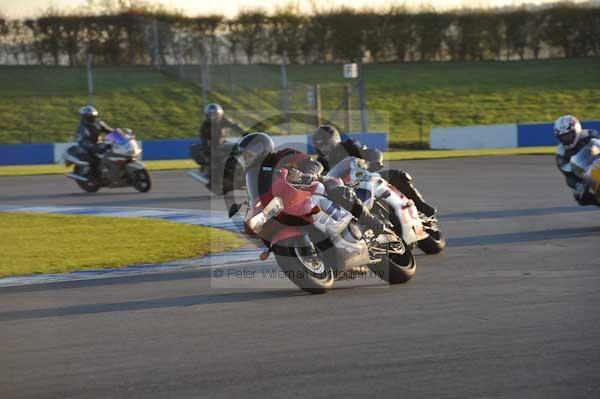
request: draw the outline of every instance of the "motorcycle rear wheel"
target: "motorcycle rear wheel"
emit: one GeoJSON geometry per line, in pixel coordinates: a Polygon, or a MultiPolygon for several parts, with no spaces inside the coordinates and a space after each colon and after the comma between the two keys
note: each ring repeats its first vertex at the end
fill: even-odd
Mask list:
{"type": "Polygon", "coordinates": [[[319,249],[315,247],[316,255],[302,255],[309,252],[303,241],[295,239],[288,239],[277,244],[274,248],[275,256],[280,268],[289,279],[297,286],[303,290],[313,294],[324,294],[332,288],[334,281],[334,274],[332,268],[324,264],[319,249]],[[320,263],[307,266],[315,260],[320,263]]]}
{"type": "MultiPolygon", "coordinates": [[[[90,193],[94,193],[98,191],[101,187],[101,183],[96,179],[88,177],[88,181],[75,180],[76,184],[84,191],[90,193]]],[[[74,173],[78,175],[82,176],[82,167],[77,165],[74,169],[74,173]]]]}

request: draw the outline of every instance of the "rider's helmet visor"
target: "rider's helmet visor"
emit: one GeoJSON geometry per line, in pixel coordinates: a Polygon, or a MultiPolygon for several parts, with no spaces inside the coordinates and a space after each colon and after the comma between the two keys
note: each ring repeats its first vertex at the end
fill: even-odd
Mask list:
{"type": "Polygon", "coordinates": [[[243,168],[247,168],[253,165],[254,161],[255,162],[259,155],[259,153],[250,149],[243,151],[240,158],[240,162],[243,168]]]}
{"type": "Polygon", "coordinates": [[[326,154],[332,150],[333,146],[333,141],[331,140],[324,139],[322,140],[317,140],[314,142],[314,146],[320,151],[326,154]]]}
{"type": "Polygon", "coordinates": [[[571,131],[564,133],[558,135],[558,139],[561,143],[565,145],[569,145],[573,143],[576,137],[576,133],[573,129],[571,131]]]}
{"type": "Polygon", "coordinates": [[[93,114],[88,114],[83,116],[84,121],[91,124],[95,122],[97,118],[97,116],[93,114]]]}

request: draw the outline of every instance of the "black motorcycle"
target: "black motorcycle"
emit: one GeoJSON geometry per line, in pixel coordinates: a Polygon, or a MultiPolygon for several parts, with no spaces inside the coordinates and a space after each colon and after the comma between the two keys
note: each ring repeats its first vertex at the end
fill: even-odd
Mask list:
{"type": "Polygon", "coordinates": [[[244,174],[238,160],[239,152],[237,143],[227,142],[219,146],[211,149],[212,155],[203,144],[195,144],[191,146],[189,150],[191,158],[199,165],[199,169],[187,171],[188,175],[206,186],[212,192],[218,195],[224,195],[233,190],[245,188],[244,174]]]}

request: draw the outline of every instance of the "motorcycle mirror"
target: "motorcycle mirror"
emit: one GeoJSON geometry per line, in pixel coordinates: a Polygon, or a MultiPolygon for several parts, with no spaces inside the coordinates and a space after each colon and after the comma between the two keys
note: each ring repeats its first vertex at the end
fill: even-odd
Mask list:
{"type": "Polygon", "coordinates": [[[230,218],[237,214],[240,209],[242,205],[240,204],[235,203],[231,205],[228,212],[228,217],[230,218]]]}

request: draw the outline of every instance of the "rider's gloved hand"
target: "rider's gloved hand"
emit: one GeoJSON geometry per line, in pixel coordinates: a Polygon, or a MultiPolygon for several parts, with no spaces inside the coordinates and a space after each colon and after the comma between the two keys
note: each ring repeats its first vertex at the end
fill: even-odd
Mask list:
{"type": "Polygon", "coordinates": [[[295,168],[291,168],[288,170],[287,181],[293,184],[304,185],[310,185],[313,181],[318,180],[318,176],[313,175],[308,173],[305,173],[295,168]]]}
{"type": "Polygon", "coordinates": [[[287,180],[292,183],[299,184],[301,180],[303,175],[302,172],[297,169],[293,168],[292,168],[288,170],[287,180]]]}
{"type": "Polygon", "coordinates": [[[339,178],[335,177],[326,176],[322,176],[321,175],[320,180],[324,185],[327,190],[332,189],[333,189],[338,186],[343,186],[344,184],[343,180],[339,178]]]}
{"type": "Polygon", "coordinates": [[[368,165],[368,170],[371,172],[376,172],[382,169],[383,167],[383,163],[378,161],[370,161],[368,165]]]}
{"type": "Polygon", "coordinates": [[[102,153],[106,151],[108,149],[109,145],[104,143],[99,143],[94,146],[94,151],[97,153],[102,153]]]}

